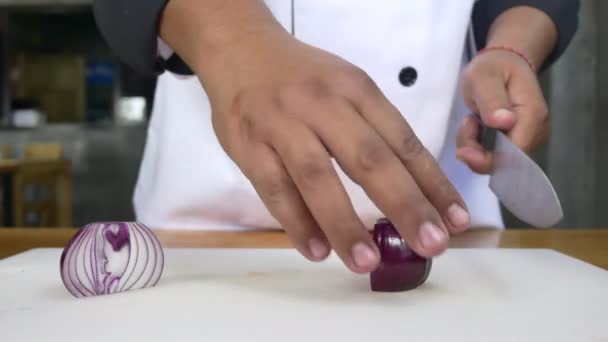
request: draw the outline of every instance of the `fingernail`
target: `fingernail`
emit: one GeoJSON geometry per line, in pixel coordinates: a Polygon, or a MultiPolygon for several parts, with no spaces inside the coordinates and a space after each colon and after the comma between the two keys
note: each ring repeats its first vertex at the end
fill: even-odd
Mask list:
{"type": "Polygon", "coordinates": [[[420,237],[423,247],[430,249],[435,248],[444,244],[447,237],[446,233],[433,223],[429,222],[425,222],[421,227],[420,233],[420,237]]]}
{"type": "Polygon", "coordinates": [[[316,238],[312,238],[309,242],[309,248],[312,255],[315,259],[320,259],[325,257],[328,253],[328,249],[327,245],[320,240],[316,238]]]}
{"type": "Polygon", "coordinates": [[[375,266],[377,263],[378,256],[376,254],[370,247],[363,243],[356,243],[352,249],[353,259],[356,266],[362,268],[369,268],[375,266]]]}
{"type": "Polygon", "coordinates": [[[448,209],[448,218],[451,223],[458,228],[464,228],[468,225],[469,221],[469,215],[467,211],[461,206],[457,204],[452,204],[448,209]]]}
{"type": "Polygon", "coordinates": [[[495,118],[501,120],[510,119],[513,115],[514,114],[510,111],[506,109],[499,109],[494,112],[494,114],[495,118]]]}

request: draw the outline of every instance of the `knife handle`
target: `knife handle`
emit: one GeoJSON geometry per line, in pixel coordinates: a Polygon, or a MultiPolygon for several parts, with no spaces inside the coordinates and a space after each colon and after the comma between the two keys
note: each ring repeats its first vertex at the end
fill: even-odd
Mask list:
{"type": "Polygon", "coordinates": [[[498,130],[494,128],[488,127],[482,124],[482,128],[480,138],[480,142],[484,149],[491,152],[494,151],[496,139],[497,132],[498,130]]]}
{"type": "Polygon", "coordinates": [[[486,126],[483,122],[480,115],[477,113],[475,113],[475,117],[479,123],[481,127],[481,133],[480,131],[479,141],[483,148],[487,151],[493,152],[494,151],[497,132],[497,129],[486,126]]]}

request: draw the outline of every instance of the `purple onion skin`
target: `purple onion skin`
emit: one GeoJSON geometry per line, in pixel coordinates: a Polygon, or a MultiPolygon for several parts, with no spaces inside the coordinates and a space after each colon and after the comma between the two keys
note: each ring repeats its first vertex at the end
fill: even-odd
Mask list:
{"type": "MultiPolygon", "coordinates": [[[[67,244],[68,246],[72,245],[75,240],[83,233],[84,233],[85,229],[78,229],[76,233],[68,240],[67,244]]],[[[63,272],[63,267],[65,258],[69,249],[65,248],[64,249],[62,252],[60,259],[60,272],[63,272]]]]}
{"type": "Polygon", "coordinates": [[[389,220],[385,219],[379,219],[375,225],[373,235],[374,241],[379,248],[381,259],[379,266],[370,274],[371,290],[377,292],[401,292],[411,290],[417,288],[425,282],[429,276],[432,265],[432,259],[422,257],[417,254],[409,247],[389,220]]]}
{"type": "Polygon", "coordinates": [[[111,244],[114,251],[120,251],[123,246],[130,243],[130,236],[127,224],[120,222],[108,223],[110,224],[114,224],[118,225],[119,229],[115,235],[112,231],[108,230],[105,233],[105,237],[107,241],[111,244]]]}

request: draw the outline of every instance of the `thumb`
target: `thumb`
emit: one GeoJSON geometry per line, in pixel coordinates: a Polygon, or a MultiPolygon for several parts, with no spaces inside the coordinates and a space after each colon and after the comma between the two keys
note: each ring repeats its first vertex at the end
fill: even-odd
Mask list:
{"type": "Polygon", "coordinates": [[[501,77],[497,75],[487,74],[477,76],[471,88],[471,101],[475,106],[484,124],[490,127],[505,131],[511,130],[515,124],[516,120],[516,116],[512,109],[512,105],[508,93],[505,80],[501,77]]]}

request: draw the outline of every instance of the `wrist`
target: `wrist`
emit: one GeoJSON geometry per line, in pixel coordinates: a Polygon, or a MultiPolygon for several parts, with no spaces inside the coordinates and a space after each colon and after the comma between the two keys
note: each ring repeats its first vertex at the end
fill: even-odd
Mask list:
{"type": "Polygon", "coordinates": [[[489,32],[486,47],[490,48],[495,47],[506,47],[526,59],[533,64],[535,69],[539,69],[546,59],[551,54],[557,43],[557,28],[551,19],[544,12],[531,7],[519,6],[510,9],[506,11],[497,18],[492,25],[489,32]]]}
{"type": "Polygon", "coordinates": [[[237,0],[233,1],[215,0],[170,0],[167,5],[160,20],[160,36],[184,61],[191,68],[195,71],[205,70],[216,61],[221,61],[231,54],[235,53],[241,46],[245,46],[262,36],[285,31],[266,6],[262,0],[237,0]]]}
{"type": "Polygon", "coordinates": [[[489,45],[482,49],[477,53],[477,56],[493,51],[501,51],[513,54],[518,56],[522,60],[527,63],[532,71],[537,72],[538,69],[534,61],[523,52],[513,47],[505,45],[489,45]]]}

